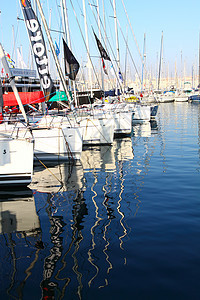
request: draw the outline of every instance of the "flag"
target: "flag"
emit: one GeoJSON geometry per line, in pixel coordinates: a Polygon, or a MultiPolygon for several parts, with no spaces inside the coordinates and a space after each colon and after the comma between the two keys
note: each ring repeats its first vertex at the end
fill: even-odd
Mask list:
{"type": "Polygon", "coordinates": [[[123,81],[123,79],[121,71],[119,70],[118,76],[119,74],[119,79],[120,79],[122,83],[123,81]]]}
{"type": "Polygon", "coordinates": [[[6,58],[9,63],[11,67],[11,68],[15,68],[15,62],[11,57],[9,53],[5,52],[6,58]]]}
{"type": "Polygon", "coordinates": [[[94,31],[93,30],[94,34],[97,44],[101,57],[102,58],[106,60],[112,61],[111,60],[106,51],[103,47],[100,41],[97,37],[94,31]]]}
{"type": "Polygon", "coordinates": [[[45,97],[47,101],[55,94],[55,87],[49,73],[49,69],[47,53],[44,39],[40,23],[39,22],[37,17],[32,9],[30,0],[21,0],[21,5],[29,37],[33,52],[38,72],[39,73],[41,86],[43,90],[45,97]]]}
{"type": "Polygon", "coordinates": [[[96,41],[100,54],[102,60],[102,64],[103,68],[105,74],[108,75],[105,65],[104,59],[105,60],[111,61],[111,60],[106,51],[103,47],[100,41],[97,37],[94,31],[93,29],[93,31],[96,41]]]}
{"type": "Polygon", "coordinates": [[[65,74],[67,77],[68,75],[71,80],[75,80],[77,74],[80,66],[78,62],[69,48],[67,44],[63,38],[64,57],[65,73],[65,74]]]}
{"type": "Polygon", "coordinates": [[[108,75],[105,65],[104,59],[102,57],[102,63],[103,69],[105,74],[108,75]]]}
{"type": "Polygon", "coordinates": [[[60,50],[56,41],[55,42],[56,49],[55,49],[57,57],[59,56],[60,52],[60,50]]]}

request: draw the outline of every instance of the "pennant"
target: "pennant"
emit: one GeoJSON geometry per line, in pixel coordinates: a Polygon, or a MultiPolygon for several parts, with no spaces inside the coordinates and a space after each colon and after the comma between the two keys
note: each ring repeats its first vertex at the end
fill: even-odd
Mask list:
{"type": "Polygon", "coordinates": [[[105,74],[108,75],[108,73],[106,69],[104,59],[102,57],[102,63],[103,69],[105,74]]]}
{"type": "Polygon", "coordinates": [[[96,40],[97,46],[99,50],[102,61],[102,63],[103,69],[105,74],[108,75],[105,65],[104,59],[105,60],[111,61],[111,60],[106,51],[103,47],[100,41],[97,37],[94,31],[93,29],[93,31],[94,35],[96,40]]]}
{"type": "Polygon", "coordinates": [[[15,62],[11,57],[9,53],[5,52],[6,58],[9,63],[11,67],[11,68],[15,68],[15,62]]]}
{"type": "Polygon", "coordinates": [[[123,81],[123,79],[121,71],[119,70],[118,76],[119,74],[119,79],[120,79],[122,83],[123,81]]]}
{"type": "Polygon", "coordinates": [[[78,62],[69,48],[64,39],[63,40],[64,56],[65,74],[67,77],[68,75],[71,80],[75,80],[77,74],[80,66],[78,62]]]}
{"type": "Polygon", "coordinates": [[[47,54],[44,38],[42,33],[41,26],[31,6],[31,4],[30,0],[20,0],[22,9],[30,41],[35,59],[36,64],[37,68],[40,78],[41,87],[42,87],[45,97],[47,101],[55,94],[55,87],[49,73],[49,70],[47,54]]]}
{"type": "Polygon", "coordinates": [[[101,58],[103,58],[103,59],[111,61],[111,60],[106,51],[103,47],[100,41],[97,37],[94,31],[93,31],[97,44],[100,54],[101,58]]]}
{"type": "Polygon", "coordinates": [[[57,57],[59,56],[60,52],[60,50],[56,41],[55,42],[55,47],[56,45],[55,49],[57,57]]]}

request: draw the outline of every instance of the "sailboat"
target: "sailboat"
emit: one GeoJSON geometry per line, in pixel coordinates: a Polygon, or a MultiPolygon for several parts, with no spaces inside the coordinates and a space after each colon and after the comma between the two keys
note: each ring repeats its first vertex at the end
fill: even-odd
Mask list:
{"type": "MultiPolygon", "coordinates": [[[[99,116],[93,113],[93,109],[91,109],[91,106],[87,106],[86,109],[79,106],[76,110],[78,116],[79,123],[78,121],[80,127],[83,128],[83,145],[98,145],[96,144],[106,145],[106,144],[110,145],[113,143],[114,133],[114,120],[110,118],[107,118],[103,115],[99,116]]],[[[65,1],[62,1],[62,11],[65,11],[65,13],[62,13],[64,38],[63,39],[64,56],[65,68],[65,74],[73,84],[75,97],[76,97],[76,92],[75,83],[76,75],[79,69],[79,64],[70,49],[71,44],[69,34],[67,15],[65,1]]],[[[89,45],[87,32],[87,28],[86,13],[84,9],[84,14],[86,35],[86,39],[88,59],[90,59],[89,54],[89,45]]],[[[75,98],[75,106],[79,105],[78,104],[75,98]]],[[[90,70],[89,71],[89,79],[91,77],[90,70]]],[[[84,2],[82,7],[85,8],[84,2]]],[[[91,94],[93,93],[91,90],[91,94]]]]}
{"type": "MultiPolygon", "coordinates": [[[[113,126],[112,122],[105,122],[105,120],[91,118],[91,116],[86,116],[79,118],[77,117],[77,113],[74,107],[74,104],[67,88],[65,79],[59,63],[44,15],[39,1],[37,1],[38,8],[40,13],[56,65],[64,91],[66,97],[67,95],[68,104],[66,114],[59,115],[57,112],[53,111],[54,112],[49,111],[49,115],[39,115],[35,114],[34,119],[37,120],[37,126],[41,128],[46,123],[49,129],[54,131],[54,136],[57,136],[57,141],[50,141],[46,148],[44,155],[42,156],[42,151],[38,147],[42,144],[37,141],[40,136],[41,130],[37,131],[33,129],[36,138],[36,150],[40,150],[40,153],[36,153],[43,157],[47,158],[46,151],[51,148],[51,145],[56,145],[56,154],[53,150],[56,158],[58,155],[63,158],[67,152],[67,157],[70,158],[72,153],[72,158],[80,159],[80,156],[82,148],[82,144],[112,144],[113,140],[113,126]],[[58,134],[55,133],[58,128],[61,129],[58,134]],[[69,105],[71,109],[71,114],[69,113],[69,105]],[[64,132],[64,143],[62,138],[64,132]],[[59,140],[62,143],[58,145],[59,140]],[[68,145],[69,151],[66,150],[68,145]],[[61,151],[58,153],[59,148],[61,151]]],[[[49,84],[48,90],[46,91],[43,86],[44,94],[48,94],[49,100],[53,99],[52,95],[53,85],[48,72],[41,71],[41,64],[44,60],[46,66],[47,60],[39,58],[37,53],[35,50],[37,48],[34,40],[37,35],[42,36],[40,25],[31,7],[31,3],[23,0],[22,9],[25,18],[30,39],[33,49],[36,61],[36,63],[40,59],[40,63],[38,67],[42,82],[48,80],[49,84]],[[37,32],[35,32],[35,28],[31,28],[31,21],[33,18],[37,25],[37,32]]],[[[65,60],[67,72],[71,80],[74,80],[78,71],[79,66],[77,61],[76,61],[66,43],[64,43],[65,60]]],[[[42,138],[45,138],[45,134],[49,135],[49,131],[43,134],[42,138]]],[[[44,45],[44,41],[42,37],[40,42],[44,45]]],[[[64,105],[61,100],[60,104],[64,105]]],[[[45,58],[46,54],[44,54],[45,58]]],[[[48,71],[47,66],[46,69],[48,71]]]]}
{"type": "Polygon", "coordinates": [[[13,89],[16,94],[16,97],[23,113],[26,123],[19,127],[8,124],[3,115],[3,102],[1,80],[0,83],[0,113],[1,117],[0,126],[0,189],[10,186],[14,187],[15,186],[26,186],[30,183],[32,179],[33,169],[33,158],[34,140],[29,130],[26,115],[22,104],[15,88],[14,80],[12,78],[10,70],[7,62],[5,56],[3,48],[0,43],[0,57],[2,60],[5,69],[10,78],[10,82],[13,89]],[[11,130],[7,130],[8,126],[11,130]]]}
{"type": "MultiPolygon", "coordinates": [[[[49,115],[47,121],[46,118],[45,113],[29,116],[29,124],[35,140],[34,155],[35,160],[41,160],[45,161],[54,160],[80,160],[82,149],[82,130],[79,126],[73,127],[68,121],[68,124],[63,124],[63,120],[55,116],[51,116],[51,121],[49,115]]],[[[39,22],[33,10],[32,9],[30,1],[21,1],[22,8],[33,52],[40,77],[40,80],[44,95],[44,99],[48,101],[55,92],[55,88],[49,73],[48,62],[44,40],[39,22]]],[[[18,115],[15,124],[18,123],[18,127],[22,122],[18,122],[23,116],[18,115]]],[[[5,130],[9,130],[8,123],[5,130]]]]}

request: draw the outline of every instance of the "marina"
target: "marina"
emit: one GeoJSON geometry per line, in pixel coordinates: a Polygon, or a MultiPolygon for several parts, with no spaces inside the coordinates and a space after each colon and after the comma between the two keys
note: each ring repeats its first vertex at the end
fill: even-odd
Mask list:
{"type": "Polygon", "coordinates": [[[197,7],[189,16],[187,6],[178,1],[173,3],[139,2],[127,0],[79,0],[73,1],[17,0],[10,9],[9,2],[3,1],[0,8],[0,226],[0,299],[40,300],[106,300],[111,299],[122,300],[199,300],[200,260],[200,208],[200,35],[198,31],[198,4],[191,0],[190,7],[197,7]]]}
{"type": "Polygon", "coordinates": [[[156,119],[151,122],[133,125],[131,136],[113,140],[113,145],[96,146],[82,151],[80,164],[63,163],[46,166],[41,165],[34,168],[33,180],[26,190],[1,191],[0,214],[1,221],[0,242],[0,294],[2,299],[75,299],[133,299],[199,299],[199,277],[200,248],[199,238],[200,224],[199,198],[200,192],[199,182],[200,176],[200,108],[198,104],[186,102],[160,103],[156,119]]]}

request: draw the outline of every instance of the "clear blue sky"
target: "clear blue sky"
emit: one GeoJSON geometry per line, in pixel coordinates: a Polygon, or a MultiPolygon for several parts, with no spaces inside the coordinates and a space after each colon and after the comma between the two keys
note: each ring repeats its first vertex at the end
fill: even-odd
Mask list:
{"type": "MultiPolygon", "coordinates": [[[[194,65],[197,73],[198,65],[198,55],[200,22],[200,1],[196,0],[170,0],[166,1],[150,0],[139,1],[133,0],[124,0],[125,5],[141,52],[143,52],[143,48],[144,32],[146,36],[147,68],[153,71],[156,69],[156,63],[160,54],[161,33],[163,30],[164,40],[164,58],[165,66],[169,66],[169,72],[174,73],[176,62],[179,73],[181,66],[181,51],[182,53],[182,61],[185,65],[186,73],[191,76],[192,65],[194,65]]],[[[17,21],[18,14],[22,18],[21,8],[18,0],[6,1],[0,2],[0,40],[7,52],[13,54],[13,36],[12,27],[13,25],[16,38],[15,44],[16,48],[22,46],[23,50],[24,60],[28,61],[29,42],[27,36],[24,21],[17,21]]],[[[67,0],[68,11],[73,52],[80,63],[85,60],[86,52],[78,26],[69,0],[67,0]]],[[[41,0],[47,20],[49,22],[49,12],[52,7],[51,28],[58,30],[60,26],[59,11],[57,5],[61,0],[41,0]]],[[[111,5],[112,0],[104,0],[107,34],[109,41],[112,46],[114,52],[116,52],[115,42],[113,13],[111,5]]],[[[92,33],[91,24],[98,35],[98,28],[91,9],[86,0],[90,45],[90,52],[95,62],[98,53],[92,33]]],[[[117,16],[124,35],[127,36],[127,25],[128,23],[121,0],[116,0],[117,12],[117,16]]],[[[141,63],[138,52],[129,26],[128,28],[128,42],[130,50],[138,69],[141,70],[141,63]]],[[[84,20],[81,14],[82,8],[82,0],[72,0],[84,35],[84,20]]],[[[119,28],[120,52],[121,66],[124,67],[126,47],[119,28]]],[[[60,43],[60,35],[52,33],[53,39],[60,43]]],[[[102,4],[102,0],[99,1],[101,16],[103,23],[102,4]]],[[[109,54],[113,60],[112,52],[107,44],[109,54]]],[[[132,63],[130,62],[131,70],[135,73],[132,63]]],[[[96,3],[96,0],[90,0],[91,3],[96,3]]]]}

